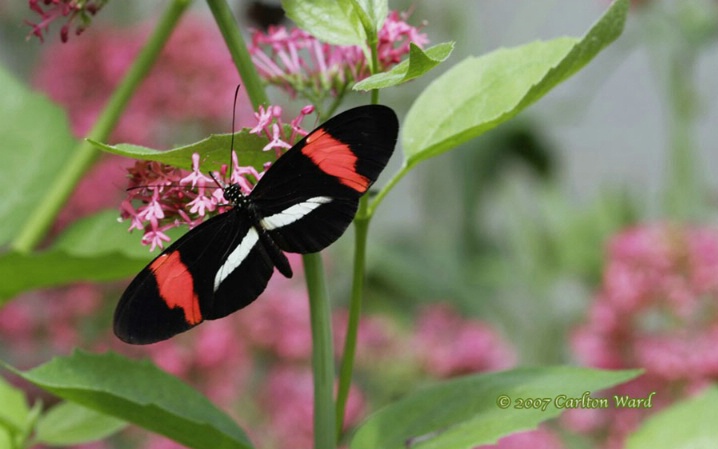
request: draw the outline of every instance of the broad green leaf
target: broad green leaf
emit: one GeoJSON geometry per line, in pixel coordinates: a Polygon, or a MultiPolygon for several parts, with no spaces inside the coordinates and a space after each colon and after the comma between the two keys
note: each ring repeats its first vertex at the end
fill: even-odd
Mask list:
{"type": "Polygon", "coordinates": [[[11,448],[20,446],[20,443],[14,437],[11,433],[9,429],[0,422],[0,448],[11,448]]]}
{"type": "Polygon", "coordinates": [[[25,396],[21,390],[15,388],[0,377],[0,447],[10,447],[10,441],[15,440],[23,433],[28,425],[28,421],[31,415],[31,411],[26,401],[25,396]],[[7,442],[7,445],[3,446],[1,444],[7,442]]]}
{"type": "Polygon", "coordinates": [[[469,57],[438,78],[417,98],[407,115],[402,130],[401,139],[408,167],[442,153],[463,143],[508,120],[539,99],[554,87],[578,71],[621,34],[627,16],[629,0],[616,0],[604,15],[582,39],[564,37],[546,42],[535,42],[517,48],[501,49],[480,57],[469,57]]]}
{"type": "MultiPolygon", "coordinates": [[[[313,35],[321,41],[336,45],[354,45],[365,46],[367,37],[358,15],[355,11],[351,1],[347,0],[282,0],[282,5],[288,17],[294,21],[299,27],[313,35]]],[[[388,0],[358,0],[357,2],[362,8],[376,29],[382,26],[388,12],[388,0]]]]}
{"type": "Polygon", "coordinates": [[[32,92],[0,66],[0,149],[0,191],[4,195],[0,204],[0,246],[10,241],[16,235],[57,175],[57,167],[61,167],[69,157],[76,143],[71,134],[67,118],[62,110],[41,94],[32,92]]]}
{"type": "Polygon", "coordinates": [[[127,426],[126,422],[77,404],[72,402],[63,402],[54,406],[38,420],[35,430],[35,440],[40,443],[52,446],[66,446],[86,443],[103,439],[117,432],[127,426]]]}
{"type": "MultiPolygon", "coordinates": [[[[157,252],[151,253],[148,246],[143,246],[140,242],[142,235],[137,230],[130,234],[127,230],[129,224],[125,222],[118,223],[118,211],[108,210],[92,216],[79,220],[58,237],[54,246],[47,250],[31,253],[8,252],[0,255],[0,272],[4,278],[0,286],[0,305],[23,291],[40,288],[56,287],[77,282],[89,281],[104,282],[128,278],[137,273],[157,252]]],[[[184,233],[187,229],[173,229],[166,232],[174,240],[184,233]]]]}
{"type": "Polygon", "coordinates": [[[365,91],[393,86],[406,82],[421,76],[448,58],[454,47],[454,42],[446,42],[431,47],[424,51],[419,47],[412,43],[410,45],[410,51],[409,58],[403,61],[388,71],[374,75],[359,82],[354,85],[352,89],[365,91]]]}
{"type": "MultiPolygon", "coordinates": [[[[129,221],[118,222],[119,211],[110,209],[82,219],[74,223],[57,238],[52,249],[64,251],[72,256],[87,257],[100,256],[110,254],[120,254],[125,257],[146,261],[159,253],[150,253],[149,247],[141,244],[142,232],[135,230],[129,232],[129,221]]],[[[167,231],[173,239],[186,232],[187,228],[167,231]]]]}
{"type": "MultiPolygon", "coordinates": [[[[92,144],[104,151],[115,154],[136,159],[155,161],[190,170],[192,166],[191,156],[196,153],[200,154],[200,169],[205,172],[219,169],[221,165],[229,163],[229,151],[231,144],[231,134],[221,134],[219,135],[211,135],[207,138],[195,143],[165,151],[161,151],[131,144],[110,145],[90,140],[92,144]]],[[[274,161],[276,157],[274,151],[261,151],[267,143],[267,138],[250,133],[245,129],[235,134],[234,146],[240,166],[253,166],[259,171],[263,171],[263,164],[274,161]]]]}
{"type": "Polygon", "coordinates": [[[196,449],[244,449],[252,446],[243,430],[227,415],[215,407],[207,398],[178,379],[162,371],[147,361],[139,362],[111,353],[99,355],[76,351],[72,356],[57,357],[46,363],[28,371],[15,371],[18,375],[38,386],[64,399],[135,424],[172,439],[188,447],[196,449]]]}
{"type": "Polygon", "coordinates": [[[22,292],[33,289],[40,288],[56,287],[79,281],[102,282],[125,278],[141,269],[147,261],[128,258],[119,253],[114,253],[93,257],[74,256],[63,250],[48,250],[39,253],[25,254],[14,252],[9,252],[0,256],[0,271],[4,280],[0,283],[0,305],[22,292]]]}
{"type": "Polygon", "coordinates": [[[626,443],[626,449],[714,449],[718,443],[718,426],[716,426],[716,420],[718,416],[718,388],[711,387],[696,397],[682,401],[656,414],[645,421],[641,428],[629,437],[626,443]]]}
{"type": "Polygon", "coordinates": [[[587,392],[592,398],[598,398],[598,391],[634,378],[640,371],[604,371],[585,368],[564,366],[560,367],[518,369],[510,371],[469,376],[439,383],[420,390],[372,415],[356,432],[349,445],[353,449],[407,449],[467,449],[484,444],[492,444],[503,436],[520,431],[534,428],[541,422],[559,415],[563,410],[559,397],[580,398],[587,392]],[[545,399],[546,403],[540,401],[540,408],[517,408],[520,401],[533,398],[545,399]],[[506,397],[510,403],[505,409],[498,405],[506,397]]]}

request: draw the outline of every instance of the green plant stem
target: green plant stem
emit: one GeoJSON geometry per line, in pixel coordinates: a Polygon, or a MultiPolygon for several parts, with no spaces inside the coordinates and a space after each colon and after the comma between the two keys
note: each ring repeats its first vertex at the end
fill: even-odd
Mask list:
{"type": "Polygon", "coordinates": [[[670,110],[669,137],[670,147],[668,184],[665,197],[666,211],[672,218],[680,220],[694,220],[699,218],[702,204],[702,181],[696,159],[697,151],[694,135],[694,127],[697,109],[696,104],[697,95],[693,80],[696,56],[693,49],[681,48],[681,51],[676,51],[671,60],[668,86],[670,110]]]}
{"type": "Polygon", "coordinates": [[[303,255],[305,275],[309,297],[311,330],[312,328],[312,362],[314,378],[314,431],[315,449],[333,449],[335,445],[335,413],[333,396],[334,368],[330,305],[326,288],[324,272],[320,254],[315,253],[303,255]]]}
{"type": "MultiPolygon", "coordinates": [[[[88,135],[92,139],[98,141],[106,141],[136,90],[153,65],[183,13],[192,0],[174,0],[170,4],[142,50],[113,94],[88,135]]],[[[12,244],[13,248],[21,252],[29,252],[41,242],[52,223],[82,177],[91,166],[99,154],[96,148],[86,141],[82,141],[64,166],[58,168],[58,176],[47,190],[47,194],[37,206],[21,231],[12,244]]]]}
{"type": "MultiPolygon", "coordinates": [[[[371,74],[373,75],[379,72],[378,43],[378,37],[376,32],[373,32],[370,37],[369,46],[370,46],[372,66],[371,70],[371,74]]],[[[371,104],[378,104],[379,100],[379,89],[373,89],[371,92],[371,104]]]]}
{"type": "Polygon", "coordinates": [[[366,215],[367,205],[367,197],[361,197],[357,217],[354,222],[355,242],[354,262],[353,267],[352,286],[347,326],[339,374],[336,409],[336,421],[337,441],[341,440],[344,424],[345,411],[351,384],[354,363],[357,343],[358,329],[361,314],[366,261],[366,246],[370,217],[366,215]]]}
{"type": "Polygon", "coordinates": [[[399,171],[395,173],[392,177],[387,183],[372,200],[368,208],[367,214],[372,217],[376,209],[381,202],[384,198],[403,177],[410,172],[414,164],[405,161],[399,171]]]}
{"type": "Polygon", "coordinates": [[[243,38],[237,26],[233,13],[225,0],[207,0],[207,3],[213,15],[238,70],[242,81],[255,111],[260,105],[267,106],[269,101],[260,78],[252,61],[243,38]]]}

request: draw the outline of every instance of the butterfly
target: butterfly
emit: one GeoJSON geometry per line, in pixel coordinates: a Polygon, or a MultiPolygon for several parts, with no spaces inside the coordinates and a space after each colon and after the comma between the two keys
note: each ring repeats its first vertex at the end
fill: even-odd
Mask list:
{"type": "Polygon", "coordinates": [[[189,231],[150,262],[131,282],[121,297],[114,314],[114,332],[121,341],[133,344],[146,344],[162,341],[208,320],[222,318],[252,303],[265,289],[275,269],[286,277],[292,277],[292,269],[284,252],[305,254],[321,251],[342,235],[356,214],[359,199],[374,183],[392,155],[398,135],[398,121],[393,109],[380,105],[368,105],[354,108],[335,116],[311,132],[274,162],[248,195],[243,195],[235,183],[224,188],[224,198],[233,206],[229,210],[207,220],[189,231]]]}

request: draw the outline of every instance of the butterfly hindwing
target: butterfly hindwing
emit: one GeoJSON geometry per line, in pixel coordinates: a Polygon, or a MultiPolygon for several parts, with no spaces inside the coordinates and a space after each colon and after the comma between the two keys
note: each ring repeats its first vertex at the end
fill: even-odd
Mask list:
{"type": "Polygon", "coordinates": [[[163,340],[197,325],[204,320],[220,318],[249,304],[263,291],[272,274],[273,266],[261,244],[255,241],[241,260],[237,259],[240,255],[235,254],[235,262],[241,262],[232,267],[226,265],[234,250],[243,243],[251,228],[242,210],[234,209],[210,219],[191,230],[149,263],[131,283],[122,296],[115,312],[114,321],[114,332],[121,340],[135,344],[145,344],[163,340]],[[221,272],[223,266],[227,274],[218,281],[217,274],[221,272]]]}
{"type": "Polygon", "coordinates": [[[331,119],[309,134],[278,159],[265,174],[249,196],[264,219],[268,233],[282,250],[290,252],[307,253],[320,251],[340,237],[353,219],[357,208],[358,200],[376,180],[391,156],[398,135],[398,121],[394,112],[388,106],[370,105],[352,109],[331,119]]]}

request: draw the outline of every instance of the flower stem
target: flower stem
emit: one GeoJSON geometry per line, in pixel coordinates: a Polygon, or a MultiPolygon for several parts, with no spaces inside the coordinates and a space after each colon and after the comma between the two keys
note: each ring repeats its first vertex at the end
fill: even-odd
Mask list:
{"type": "Polygon", "coordinates": [[[333,397],[334,368],[330,305],[325,282],[325,278],[320,254],[315,253],[303,255],[305,275],[309,295],[310,311],[310,318],[312,333],[312,362],[314,378],[314,449],[333,449],[335,445],[335,413],[333,397]]]}
{"type": "Polygon", "coordinates": [[[207,0],[208,5],[222,34],[229,51],[238,70],[242,81],[255,111],[260,105],[267,106],[269,101],[260,78],[248,52],[247,47],[235,21],[232,11],[225,0],[207,0]]]}
{"type": "MultiPolygon", "coordinates": [[[[183,13],[192,0],[174,0],[161,18],[149,39],[115,91],[87,137],[97,141],[106,141],[136,90],[153,65],[183,13]]],[[[76,148],[72,156],[63,167],[59,167],[58,176],[47,190],[47,194],[37,206],[19,234],[12,244],[13,248],[22,252],[29,252],[42,240],[53,221],[81,178],[92,165],[99,154],[94,146],[83,140],[76,148]]]]}
{"type": "Polygon", "coordinates": [[[690,48],[673,54],[670,64],[670,69],[668,90],[671,116],[668,129],[670,146],[668,184],[665,194],[665,205],[666,211],[672,218],[680,220],[699,220],[702,203],[702,174],[697,168],[697,146],[694,137],[694,127],[698,110],[696,106],[698,95],[695,89],[693,78],[695,73],[696,55],[690,48]]]}
{"type": "Polygon", "coordinates": [[[367,213],[369,216],[373,216],[374,212],[378,206],[384,198],[398,183],[405,175],[409,173],[414,165],[410,162],[405,161],[400,170],[393,175],[392,177],[372,200],[368,208],[367,213]]]}
{"type": "Polygon", "coordinates": [[[366,215],[367,207],[367,197],[361,197],[359,205],[359,210],[354,222],[355,242],[354,262],[351,294],[346,332],[339,375],[336,409],[336,422],[337,442],[341,439],[347,402],[350,389],[356,350],[359,322],[361,314],[365,274],[366,246],[370,217],[366,215]]]}

